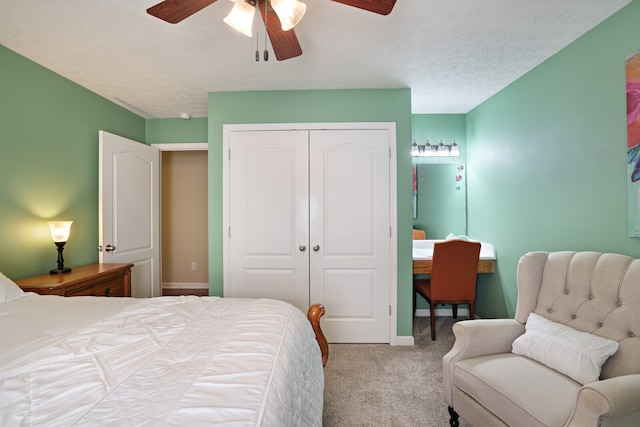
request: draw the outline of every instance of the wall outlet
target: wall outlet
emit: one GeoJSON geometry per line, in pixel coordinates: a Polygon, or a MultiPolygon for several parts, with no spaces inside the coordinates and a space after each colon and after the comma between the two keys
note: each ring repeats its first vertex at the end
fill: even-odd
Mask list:
{"type": "Polygon", "coordinates": [[[191,270],[197,270],[197,264],[196,262],[192,262],[191,265],[191,270]]]}

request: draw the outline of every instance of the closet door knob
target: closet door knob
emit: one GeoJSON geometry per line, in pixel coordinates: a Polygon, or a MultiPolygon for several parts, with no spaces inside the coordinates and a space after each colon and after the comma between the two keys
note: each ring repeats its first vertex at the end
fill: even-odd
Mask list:
{"type": "Polygon", "coordinates": [[[106,251],[108,252],[113,251],[115,250],[115,246],[110,245],[106,245],[105,250],[106,251]]]}
{"type": "Polygon", "coordinates": [[[313,246],[313,250],[317,252],[318,250],[319,252],[320,246],[317,244],[316,244],[313,246]]]}
{"type": "Polygon", "coordinates": [[[304,245],[300,245],[299,248],[300,251],[303,252],[306,250],[306,246],[304,245]]]}

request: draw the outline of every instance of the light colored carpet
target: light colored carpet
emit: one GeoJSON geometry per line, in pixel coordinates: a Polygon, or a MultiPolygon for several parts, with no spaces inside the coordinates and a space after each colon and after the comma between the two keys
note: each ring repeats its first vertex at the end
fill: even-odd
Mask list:
{"type": "MultiPolygon", "coordinates": [[[[451,328],[455,320],[450,317],[438,317],[436,321],[436,341],[431,341],[429,318],[416,318],[414,325],[415,346],[392,346],[385,344],[331,344],[328,363],[325,368],[325,382],[323,422],[325,427],[377,426],[402,426],[445,427],[450,425],[447,406],[442,397],[442,357],[452,347],[454,340],[451,328]]],[[[461,420],[461,427],[467,425],[461,420]]]]}

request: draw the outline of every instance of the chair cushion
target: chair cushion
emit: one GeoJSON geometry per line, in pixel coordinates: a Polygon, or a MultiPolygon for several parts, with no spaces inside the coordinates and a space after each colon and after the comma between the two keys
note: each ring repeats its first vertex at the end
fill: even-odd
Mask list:
{"type": "MultiPolygon", "coordinates": [[[[546,426],[563,426],[571,414],[581,385],[568,377],[531,359],[511,353],[504,353],[457,361],[452,384],[509,425],[546,426]]],[[[456,407],[455,400],[452,406],[456,407]]]]}
{"type": "Polygon", "coordinates": [[[618,342],[585,332],[578,331],[570,327],[549,320],[535,313],[531,313],[526,323],[526,332],[514,341],[512,347],[512,352],[535,360],[570,377],[582,384],[593,382],[599,379],[602,366],[610,356],[618,350],[618,342]]]}

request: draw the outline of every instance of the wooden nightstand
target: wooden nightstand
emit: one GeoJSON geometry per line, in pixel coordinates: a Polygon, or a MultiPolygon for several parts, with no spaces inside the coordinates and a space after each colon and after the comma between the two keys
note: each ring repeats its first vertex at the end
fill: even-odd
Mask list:
{"type": "Polygon", "coordinates": [[[25,291],[33,292],[44,295],[79,296],[129,297],[131,293],[131,272],[132,264],[91,264],[78,267],[74,267],[70,273],[58,274],[46,274],[17,280],[16,283],[25,291]]]}

